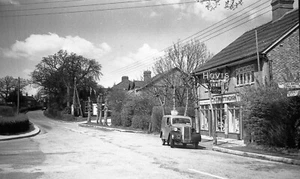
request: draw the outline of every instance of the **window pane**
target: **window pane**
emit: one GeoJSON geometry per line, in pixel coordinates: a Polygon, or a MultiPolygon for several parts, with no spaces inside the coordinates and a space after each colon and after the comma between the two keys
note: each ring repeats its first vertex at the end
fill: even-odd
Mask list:
{"type": "Polygon", "coordinates": [[[240,83],[240,79],[238,74],[237,77],[236,75],[237,85],[241,84],[240,83]]]}
{"type": "Polygon", "coordinates": [[[255,77],[254,76],[254,71],[251,71],[251,82],[254,82],[255,77]]]}
{"type": "Polygon", "coordinates": [[[244,84],[243,75],[244,74],[240,74],[240,84],[244,84]]]}

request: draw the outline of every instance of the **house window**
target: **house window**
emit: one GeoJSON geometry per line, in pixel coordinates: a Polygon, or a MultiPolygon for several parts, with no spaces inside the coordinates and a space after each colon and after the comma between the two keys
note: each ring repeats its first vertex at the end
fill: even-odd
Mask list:
{"type": "Polygon", "coordinates": [[[237,86],[240,86],[249,84],[253,84],[254,82],[254,65],[251,65],[247,66],[236,69],[236,74],[237,86]]]}

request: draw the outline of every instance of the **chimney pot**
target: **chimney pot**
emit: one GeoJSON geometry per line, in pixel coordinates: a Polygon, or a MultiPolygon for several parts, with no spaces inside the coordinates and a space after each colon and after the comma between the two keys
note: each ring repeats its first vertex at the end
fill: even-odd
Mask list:
{"type": "Polygon", "coordinates": [[[293,6],[294,0],[272,0],[271,4],[272,8],[272,20],[275,21],[280,18],[286,13],[292,10],[293,10],[293,6]]]}

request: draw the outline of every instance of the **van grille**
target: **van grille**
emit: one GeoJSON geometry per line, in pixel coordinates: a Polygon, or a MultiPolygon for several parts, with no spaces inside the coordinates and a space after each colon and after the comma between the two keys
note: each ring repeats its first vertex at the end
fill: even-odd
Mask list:
{"type": "Polygon", "coordinates": [[[190,127],[184,127],[183,130],[183,140],[191,140],[191,136],[189,135],[191,135],[190,131],[190,127]]]}

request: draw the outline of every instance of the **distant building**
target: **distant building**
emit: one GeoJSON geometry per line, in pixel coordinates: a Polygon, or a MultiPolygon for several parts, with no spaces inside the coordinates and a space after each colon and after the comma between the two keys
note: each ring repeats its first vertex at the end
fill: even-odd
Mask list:
{"type": "MultiPolygon", "coordinates": [[[[239,95],[239,91],[247,86],[253,86],[259,83],[264,84],[272,80],[280,84],[284,84],[287,82],[295,83],[300,86],[300,81],[297,82],[297,76],[299,77],[300,68],[299,45],[299,9],[293,10],[293,0],[272,0],[272,21],[246,32],[222,50],[211,59],[196,70],[194,74],[201,84],[205,84],[204,79],[209,76],[214,90],[212,96],[213,107],[216,111],[216,130],[218,136],[232,138],[243,139],[243,125],[242,112],[237,103],[240,99],[239,95]]],[[[212,135],[212,124],[210,108],[209,106],[210,102],[207,89],[205,85],[198,88],[198,95],[200,99],[198,102],[198,113],[200,117],[200,123],[201,133],[205,135],[212,135]]]]}
{"type": "Polygon", "coordinates": [[[134,81],[129,80],[129,77],[127,76],[123,76],[122,75],[121,82],[113,86],[112,89],[124,90],[128,91],[133,90],[139,88],[140,88],[146,84],[151,80],[151,71],[144,71],[143,77],[144,79],[143,81],[133,80],[134,81]]]}

